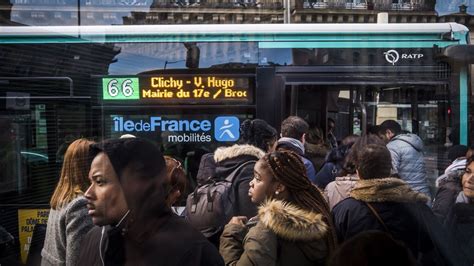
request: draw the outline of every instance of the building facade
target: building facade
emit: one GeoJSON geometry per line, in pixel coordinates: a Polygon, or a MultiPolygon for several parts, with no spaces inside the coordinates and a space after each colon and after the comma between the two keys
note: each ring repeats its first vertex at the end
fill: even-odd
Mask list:
{"type": "Polygon", "coordinates": [[[449,6],[441,6],[444,1],[428,0],[259,0],[109,0],[9,0],[0,0],[0,23],[5,24],[42,25],[104,25],[137,24],[204,24],[243,23],[375,23],[378,12],[389,12],[389,23],[419,23],[456,22],[465,25],[471,29],[474,27],[474,17],[470,7],[462,4],[458,6],[454,0],[449,6]]]}

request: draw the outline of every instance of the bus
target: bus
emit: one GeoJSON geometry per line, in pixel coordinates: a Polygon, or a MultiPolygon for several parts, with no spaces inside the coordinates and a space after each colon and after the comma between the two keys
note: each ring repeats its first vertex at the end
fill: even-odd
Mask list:
{"type": "Polygon", "coordinates": [[[214,151],[219,146],[236,144],[239,139],[239,124],[246,119],[262,118],[278,129],[281,121],[292,114],[304,118],[312,128],[318,127],[327,132],[329,118],[335,121],[334,133],[338,141],[351,134],[363,134],[371,127],[389,119],[397,120],[404,130],[418,134],[424,141],[428,176],[432,183],[446,166],[446,150],[451,144],[472,144],[472,125],[469,117],[472,98],[469,86],[469,66],[474,60],[467,27],[453,23],[430,24],[297,24],[86,26],[0,27],[0,227],[13,241],[2,244],[0,264],[16,261],[26,262],[36,252],[32,234],[36,225],[47,223],[50,198],[58,179],[63,155],[69,143],[80,137],[100,140],[129,134],[150,139],[159,144],[164,152],[184,162],[190,182],[195,178],[201,155],[214,151]]]}

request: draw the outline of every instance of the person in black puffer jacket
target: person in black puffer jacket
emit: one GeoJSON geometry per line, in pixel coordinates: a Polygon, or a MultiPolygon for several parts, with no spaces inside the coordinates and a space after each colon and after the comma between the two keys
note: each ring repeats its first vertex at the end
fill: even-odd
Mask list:
{"type": "Polygon", "coordinates": [[[383,145],[371,144],[359,150],[356,169],[359,179],[349,197],[338,203],[333,209],[334,224],[340,241],[344,241],[362,232],[369,230],[379,230],[388,233],[396,240],[403,242],[421,265],[466,265],[465,257],[460,251],[451,235],[447,234],[426,204],[431,199],[423,193],[415,191],[405,181],[398,178],[389,177],[391,172],[391,158],[389,150],[383,145]]]}
{"type": "MultiPolygon", "coordinates": [[[[265,121],[260,119],[255,119],[253,120],[247,119],[242,122],[240,129],[240,135],[239,144],[248,144],[258,148],[265,152],[269,152],[277,138],[277,131],[265,121]]],[[[201,158],[199,168],[196,179],[197,179],[198,185],[202,185],[210,178],[215,175],[216,166],[216,162],[214,159],[214,153],[205,153],[201,158]]]]}
{"type": "Polygon", "coordinates": [[[334,181],[337,176],[342,176],[340,172],[342,170],[346,156],[348,155],[350,150],[352,146],[360,137],[356,135],[350,135],[343,140],[341,145],[331,151],[328,155],[325,162],[318,173],[316,175],[314,182],[320,189],[324,190],[327,185],[331,182],[334,181]]]}
{"type": "MultiPolygon", "coordinates": [[[[263,120],[260,119],[248,120],[243,121],[240,127],[240,133],[241,137],[238,144],[228,147],[220,147],[212,154],[206,154],[201,161],[200,168],[198,175],[201,184],[205,183],[208,179],[219,180],[225,179],[235,170],[245,163],[249,162],[238,172],[234,179],[236,187],[235,191],[237,191],[236,196],[237,205],[232,216],[245,216],[249,218],[254,217],[257,213],[257,207],[250,200],[248,194],[249,184],[254,175],[254,168],[255,164],[273,145],[276,140],[277,134],[276,130],[263,120]]],[[[221,233],[217,233],[207,238],[218,247],[220,234],[221,233]]]]}

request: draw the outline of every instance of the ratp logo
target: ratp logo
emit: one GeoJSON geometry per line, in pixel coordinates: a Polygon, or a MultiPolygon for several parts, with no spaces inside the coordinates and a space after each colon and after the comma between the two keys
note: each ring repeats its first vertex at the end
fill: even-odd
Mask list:
{"type": "Polygon", "coordinates": [[[389,50],[386,52],[384,52],[385,57],[386,61],[392,64],[393,66],[398,61],[400,57],[398,52],[395,50],[389,50]]]}
{"type": "Polygon", "coordinates": [[[240,123],[238,118],[234,116],[220,116],[215,119],[214,124],[214,136],[216,140],[217,141],[221,142],[232,141],[236,141],[239,139],[240,135],[239,128],[240,130],[240,123]]]}

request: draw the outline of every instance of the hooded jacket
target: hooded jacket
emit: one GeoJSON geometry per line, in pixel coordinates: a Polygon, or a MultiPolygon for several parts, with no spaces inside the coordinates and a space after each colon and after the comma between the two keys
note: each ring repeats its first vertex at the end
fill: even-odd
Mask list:
{"type": "Polygon", "coordinates": [[[202,155],[196,177],[196,182],[197,180],[198,185],[202,185],[206,183],[206,181],[210,179],[215,174],[216,164],[214,160],[214,153],[207,153],[203,155],[202,155]]]}
{"type": "Polygon", "coordinates": [[[462,175],[463,174],[466,167],[466,158],[460,158],[456,159],[445,169],[444,174],[440,175],[436,180],[436,187],[439,187],[442,182],[451,175],[453,174],[458,175],[462,175]]]}
{"type": "Polygon", "coordinates": [[[129,238],[126,232],[121,228],[115,228],[114,226],[94,227],[85,237],[81,251],[79,265],[89,266],[122,265],[167,265],[172,266],[176,265],[203,266],[217,266],[224,265],[221,257],[214,246],[199,232],[193,228],[182,218],[170,213],[166,218],[157,223],[156,228],[145,238],[139,239],[133,238],[129,238]]]}
{"type": "Polygon", "coordinates": [[[459,259],[452,238],[448,235],[434,216],[426,203],[429,199],[425,194],[414,191],[407,183],[400,179],[394,178],[380,178],[382,179],[359,180],[351,193],[350,197],[337,204],[332,211],[335,225],[339,241],[343,241],[352,237],[361,232],[369,230],[378,230],[387,232],[395,239],[403,242],[411,251],[413,255],[422,261],[422,265],[465,265],[450,261],[459,259]],[[367,202],[373,207],[385,225],[388,231],[369,208],[367,202]]]}
{"type": "Polygon", "coordinates": [[[328,247],[327,243],[328,229],[328,225],[322,220],[322,215],[314,212],[303,210],[290,203],[286,203],[278,200],[273,200],[266,203],[260,207],[258,217],[253,218],[246,226],[231,224],[227,224],[221,237],[220,252],[224,259],[226,265],[296,265],[300,266],[311,265],[324,265],[328,256],[328,247]]]}
{"type": "Polygon", "coordinates": [[[437,181],[439,187],[436,193],[433,203],[432,209],[434,213],[443,223],[445,222],[449,212],[450,212],[454,205],[457,197],[462,190],[461,178],[464,173],[465,167],[465,162],[464,164],[464,168],[450,171],[439,177],[437,181]]]}
{"type": "Polygon", "coordinates": [[[335,205],[346,198],[350,197],[350,193],[357,183],[359,179],[357,175],[347,175],[349,176],[337,177],[335,181],[329,183],[326,187],[324,191],[324,195],[326,199],[331,210],[333,209],[335,205]]]}
{"type": "Polygon", "coordinates": [[[423,153],[423,142],[416,134],[400,134],[391,139],[387,146],[391,154],[392,162],[392,170],[394,174],[398,174],[399,177],[405,181],[416,191],[424,193],[429,196],[431,195],[426,175],[426,171],[423,153]]]}
{"type": "Polygon", "coordinates": [[[336,148],[332,149],[328,155],[325,162],[319,172],[316,174],[314,183],[321,189],[323,190],[330,182],[334,181],[337,175],[343,166],[345,157],[346,157],[350,150],[351,146],[347,145],[341,145],[336,148]]]}
{"type": "Polygon", "coordinates": [[[305,147],[302,142],[296,139],[291,138],[287,137],[282,137],[277,141],[276,150],[282,149],[291,151],[299,155],[306,169],[308,178],[314,183],[315,181],[316,172],[313,163],[305,157],[304,158],[305,152],[305,147]]]}
{"type": "Polygon", "coordinates": [[[80,260],[80,265],[185,265],[223,265],[223,261],[217,250],[201,233],[196,230],[183,219],[172,213],[166,202],[167,191],[165,163],[163,156],[159,150],[154,144],[142,139],[137,138],[133,139],[111,139],[92,147],[92,156],[102,151],[106,153],[119,179],[129,210],[116,225],[108,225],[104,227],[96,227],[87,234],[81,247],[80,260]]]}
{"type": "Polygon", "coordinates": [[[214,160],[216,165],[214,177],[220,179],[224,179],[232,173],[237,168],[244,163],[250,161],[255,161],[254,163],[250,163],[243,167],[235,177],[236,191],[238,192],[237,197],[238,206],[236,207],[237,212],[233,216],[244,216],[251,218],[257,214],[257,207],[251,201],[248,193],[250,186],[249,182],[253,179],[254,173],[254,168],[256,161],[257,161],[264,156],[264,152],[255,146],[249,145],[236,145],[238,144],[228,147],[222,147],[217,149],[214,154],[214,160]]]}

